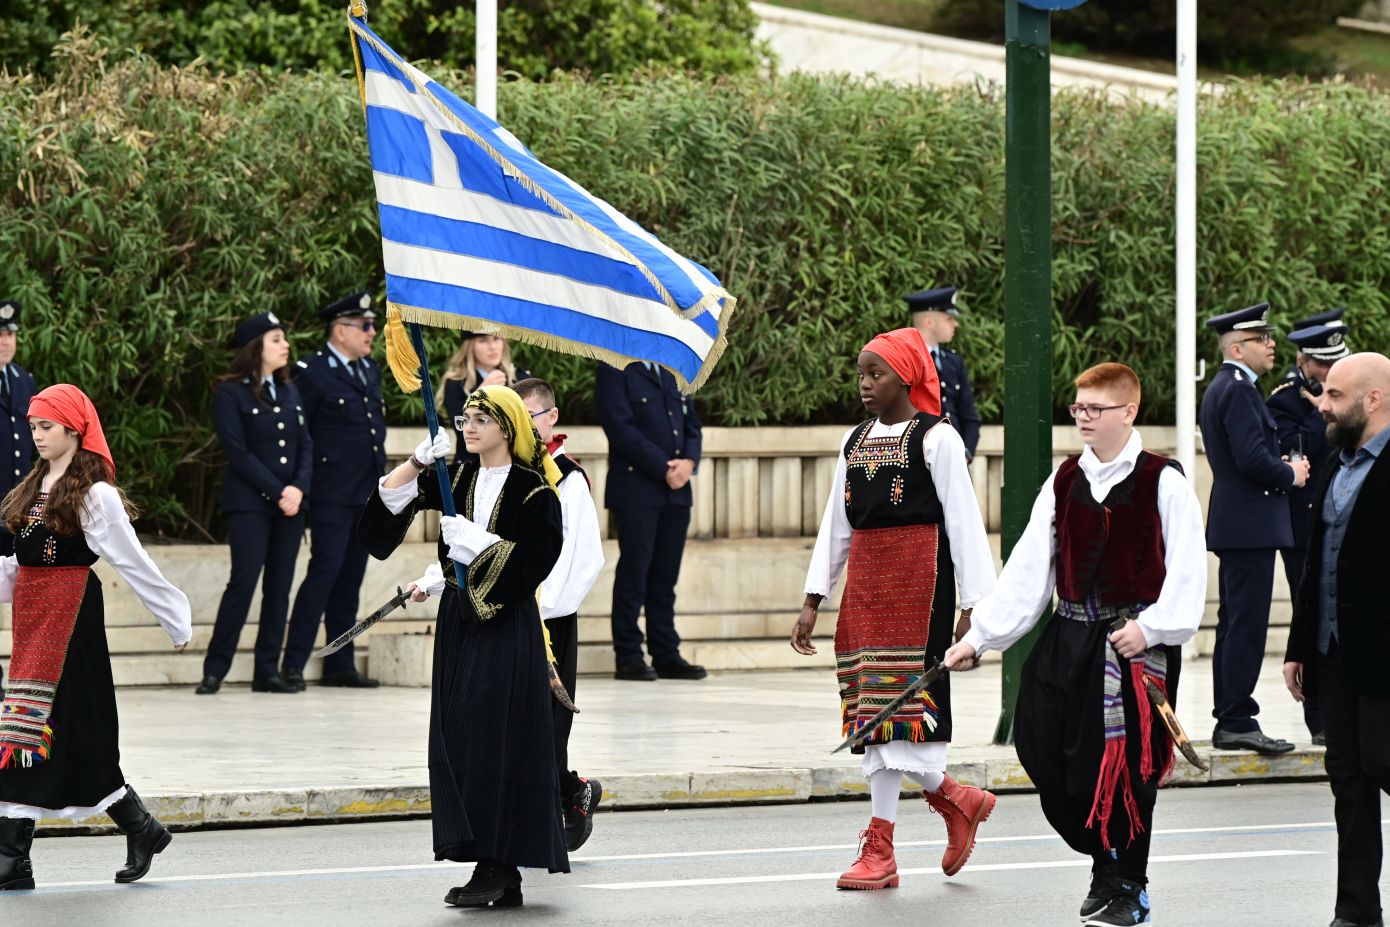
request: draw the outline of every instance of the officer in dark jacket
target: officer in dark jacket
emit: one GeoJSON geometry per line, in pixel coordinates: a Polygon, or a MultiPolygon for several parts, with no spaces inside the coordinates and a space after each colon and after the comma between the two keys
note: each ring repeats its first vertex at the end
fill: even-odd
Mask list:
{"type": "MultiPolygon", "coordinates": [[[[1332,449],[1326,437],[1326,424],[1315,403],[1332,364],[1351,353],[1345,342],[1348,327],[1340,320],[1344,310],[1338,309],[1297,321],[1287,339],[1299,348],[1295,364],[1271,393],[1267,404],[1274,418],[1281,452],[1291,459],[1306,458],[1311,466],[1309,483],[1289,491],[1294,545],[1280,550],[1291,598],[1297,592],[1306,557],[1311,526],[1312,487],[1316,484],[1321,468],[1332,449]]],[[[1324,743],[1323,725],[1317,698],[1309,697],[1303,701],[1305,720],[1315,745],[1324,743]]]]}
{"type": "MultiPolygon", "coordinates": [[[[380,369],[370,358],[376,328],[370,293],[360,291],[321,309],[319,316],[329,324],[327,345],[299,362],[294,377],[302,397],[314,450],[313,493],[308,515],[312,557],[294,603],[283,663],[284,678],[302,689],[304,672],[322,619],[329,640],[350,629],[356,622],[360,588],[369,555],[354,529],[359,512],[385,470],[385,428],[380,369]]],[[[352,644],[324,659],[324,685],[371,688],[379,684],[356,671],[352,644]]]]}
{"type": "Polygon", "coordinates": [[[238,351],[216,390],[213,417],[228,463],[222,490],[222,508],[227,521],[232,566],[204,663],[203,680],[195,692],[215,695],[232,662],[258,580],[264,572],[252,687],[256,692],[295,693],[298,687],[283,680],[279,668],[291,585],[305,524],[304,508],[311,484],[313,449],[299,392],[289,378],[289,346],[282,323],[273,313],[260,313],[239,324],[234,335],[238,351]]]}
{"type": "Polygon", "coordinates": [[[618,535],[620,557],[616,567],[612,600],[612,636],[616,659],[616,679],[651,680],[658,678],[699,679],[706,676],[705,668],[686,662],[679,653],[680,639],[674,626],[675,589],[691,514],[692,492],[689,482],[701,455],[701,425],[692,400],[681,394],[670,371],[648,363],[632,363],[622,370],[600,363],[595,382],[595,406],[610,447],[605,503],[618,535]],[[642,656],[643,637],[637,615],[645,608],[647,645],[653,663],[649,667],[642,656]]]}
{"type": "Polygon", "coordinates": [[[942,410],[962,437],[968,461],[973,459],[978,444],[981,422],[976,407],[965,361],[959,354],[947,346],[954,337],[959,323],[960,310],[956,302],[957,287],[945,287],[917,292],[904,297],[910,310],[912,324],[921,334],[936,366],[940,380],[942,410]]]}
{"type": "Polygon", "coordinates": [[[1274,420],[1255,381],[1274,367],[1274,337],[1267,321],[1268,303],[1211,318],[1206,323],[1219,334],[1223,360],[1202,400],[1199,421],[1213,480],[1208,512],[1207,543],[1219,560],[1219,603],[1216,642],[1213,655],[1215,729],[1212,744],[1219,749],[1248,749],[1271,755],[1293,750],[1293,744],[1264,735],[1256,719],[1259,707],[1252,696],[1263,661],[1273,589],[1275,550],[1293,545],[1288,490],[1306,483],[1309,470],[1307,460],[1292,462],[1281,459],[1274,420]]]}
{"type": "MultiPolygon", "coordinates": [[[[14,361],[22,305],[15,300],[2,300],[0,304],[0,416],[8,417],[8,422],[0,426],[0,499],[8,494],[32,468],[34,447],[27,417],[29,401],[38,390],[33,376],[14,361]]],[[[7,528],[0,524],[0,557],[14,554],[14,538],[7,528]]],[[[3,693],[3,672],[0,670],[0,697],[3,693]]]]}

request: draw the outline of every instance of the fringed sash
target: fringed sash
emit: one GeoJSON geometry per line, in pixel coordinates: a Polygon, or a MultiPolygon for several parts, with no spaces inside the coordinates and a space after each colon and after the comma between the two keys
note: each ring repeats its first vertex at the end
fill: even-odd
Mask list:
{"type": "MultiPolygon", "coordinates": [[[[835,636],[837,671],[842,704],[842,735],[847,735],[867,722],[925,672],[925,655],[935,597],[939,526],[932,524],[853,531],[845,584],[835,636]]],[[[869,745],[898,741],[925,742],[938,725],[939,709],[929,690],[924,690],[920,699],[907,703],[864,742],[869,745]]]]}
{"type": "MultiPolygon", "coordinates": [[[[1123,673],[1129,675],[1134,693],[1141,750],[1139,775],[1142,783],[1154,779],[1156,770],[1152,748],[1153,710],[1144,679],[1150,679],[1167,698],[1166,676],[1167,654],[1159,648],[1148,648],[1142,656],[1123,662],[1106,635],[1105,647],[1103,706],[1104,746],[1093,804],[1086,826],[1098,828],[1104,850],[1112,850],[1109,827],[1117,795],[1123,803],[1129,820],[1129,843],[1144,829],[1133,793],[1132,773],[1128,766],[1126,747],[1127,728],[1122,683],[1123,673]]],[[[1102,622],[1108,624],[1122,617],[1132,619],[1144,606],[1120,608],[1059,600],[1056,615],[1090,624],[1102,622]]],[[[1173,766],[1172,741],[1166,734],[1163,767],[1157,771],[1159,783],[1166,779],[1173,766]]]]}
{"type": "Polygon", "coordinates": [[[13,649],[10,664],[10,681],[0,713],[0,768],[38,766],[50,757],[54,734],[49,718],[91,569],[87,566],[41,567],[20,565],[13,600],[13,649]]]}

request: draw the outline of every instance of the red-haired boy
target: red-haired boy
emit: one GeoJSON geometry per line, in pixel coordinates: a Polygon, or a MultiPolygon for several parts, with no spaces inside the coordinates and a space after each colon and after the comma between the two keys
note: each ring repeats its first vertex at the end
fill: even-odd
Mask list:
{"type": "Polygon", "coordinates": [[[1091,889],[1080,910],[1084,924],[1101,927],[1150,923],[1147,866],[1156,792],[1172,761],[1172,745],[1146,694],[1144,676],[1175,698],[1180,665],[1180,646],[1194,635],[1204,612],[1207,574],[1202,514],[1193,489],[1176,462],[1144,450],[1134,424],[1142,394],[1139,379],[1127,365],[1104,362],[1079,375],[1071,411],[1086,449],[1066,459],[1042,485],[1027,526],[990,595],[975,606],[971,631],[945,654],[951,669],[967,669],[984,650],[1005,650],[1034,626],[1056,592],[1058,606],[1024,666],[1015,721],[1016,752],[1038,791],[1045,817],[1069,846],[1093,859],[1091,889]]]}

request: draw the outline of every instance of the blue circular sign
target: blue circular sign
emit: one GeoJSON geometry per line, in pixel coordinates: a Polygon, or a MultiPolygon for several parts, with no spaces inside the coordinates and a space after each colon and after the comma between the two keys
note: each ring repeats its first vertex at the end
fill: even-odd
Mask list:
{"type": "Polygon", "coordinates": [[[1077,7],[1083,4],[1087,0],[1019,0],[1022,4],[1031,8],[1044,11],[1052,11],[1069,9],[1077,7]]]}

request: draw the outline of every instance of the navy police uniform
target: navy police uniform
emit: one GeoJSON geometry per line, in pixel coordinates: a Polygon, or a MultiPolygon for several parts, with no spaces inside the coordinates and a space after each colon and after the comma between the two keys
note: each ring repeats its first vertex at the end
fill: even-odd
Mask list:
{"type": "MultiPolygon", "coordinates": [[[[968,461],[974,458],[979,439],[981,422],[976,408],[965,359],[957,352],[943,344],[934,347],[928,346],[939,376],[942,411],[962,437],[968,461]]],[[[904,297],[911,314],[930,311],[941,311],[957,319],[960,315],[960,309],[956,303],[957,287],[945,287],[917,292],[904,297]]]]}
{"type": "Polygon", "coordinates": [[[647,648],[658,671],[679,661],[680,639],[674,624],[675,590],[691,515],[692,491],[690,483],[675,491],[665,481],[668,459],[700,460],[702,429],[692,399],[681,394],[671,373],[658,366],[634,362],[621,371],[604,363],[598,366],[595,382],[595,407],[608,441],[609,459],[605,503],[618,535],[620,556],[615,571],[611,616],[613,645],[619,670],[643,663],[643,635],[638,626],[638,614],[645,608],[647,648]]]}
{"type": "MultiPolygon", "coordinates": [[[[313,494],[308,513],[312,559],[295,599],[284,656],[286,678],[295,680],[301,675],[312,651],[321,618],[329,640],[350,629],[356,622],[360,589],[369,555],[354,529],[359,514],[386,468],[386,431],[380,369],[368,356],[349,367],[329,344],[299,362],[295,374],[313,444],[313,494]]],[[[376,318],[370,308],[370,295],[364,292],[340,300],[319,313],[328,322],[343,317],[376,318]]],[[[357,678],[352,644],[324,659],[324,679],[336,677],[357,678]]]]}
{"type": "MultiPolygon", "coordinates": [[[[0,424],[0,499],[8,494],[30,471],[33,465],[34,448],[27,416],[29,402],[38,390],[33,375],[13,361],[0,370],[0,415],[9,420],[0,424]]],[[[22,305],[15,300],[0,301],[0,331],[18,332],[22,305]]],[[[14,554],[14,536],[0,523],[0,557],[14,554]]],[[[0,671],[0,693],[3,693],[3,671],[0,671]]]]}
{"type": "MultiPolygon", "coordinates": [[[[1316,395],[1321,392],[1321,384],[1306,377],[1296,364],[1288,372],[1268,398],[1267,404],[1275,420],[1281,454],[1302,454],[1309,462],[1311,469],[1307,485],[1289,491],[1293,537],[1293,546],[1280,550],[1291,598],[1300,587],[1312,526],[1313,489],[1333,449],[1326,436],[1326,423],[1315,404],[1304,396],[1305,392],[1316,395]]],[[[1345,338],[1347,327],[1340,319],[1344,310],[1338,309],[1298,321],[1288,338],[1306,358],[1330,364],[1350,354],[1345,338]]],[[[1319,700],[1309,693],[1302,702],[1306,726],[1315,737],[1322,735],[1324,728],[1319,700]]]]}
{"type": "MultiPolygon", "coordinates": [[[[34,377],[20,365],[12,361],[0,369],[0,415],[5,421],[0,427],[0,498],[4,497],[29,473],[33,466],[34,446],[27,417],[29,402],[38,391],[34,377]]],[[[0,331],[18,332],[22,306],[16,300],[0,301],[0,331]]],[[[8,530],[0,525],[0,556],[12,555],[14,551],[14,539],[8,530]]]]}
{"type": "MultiPolygon", "coordinates": [[[[1273,587],[1275,550],[1293,545],[1288,493],[1294,482],[1294,472],[1280,456],[1274,419],[1250,372],[1229,360],[1219,367],[1201,402],[1199,422],[1213,478],[1207,521],[1207,547],[1218,556],[1220,601],[1213,662],[1216,732],[1243,735],[1260,731],[1256,717],[1259,707],[1252,696],[1263,661],[1273,587]]],[[[1269,331],[1266,303],[1207,320],[1220,333],[1242,331],[1257,335],[1269,331]]]]}
{"type": "MultiPolygon", "coordinates": [[[[230,668],[258,581],[264,571],[260,617],[255,646],[254,680],[261,685],[278,676],[291,585],[305,526],[304,508],[310,492],[313,463],[313,448],[299,391],[283,374],[261,383],[258,396],[252,376],[220,382],[214,398],[214,421],[228,464],[222,488],[222,508],[227,521],[232,570],[220,604],[204,664],[202,694],[213,693],[230,668]],[[297,514],[287,517],[278,506],[282,491],[290,485],[299,489],[305,497],[297,514]]],[[[262,313],[238,325],[236,339],[239,349],[282,325],[272,313],[262,313]]],[[[295,691],[276,686],[275,691],[295,691]]]]}

